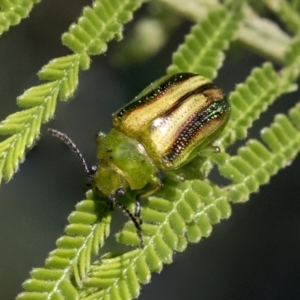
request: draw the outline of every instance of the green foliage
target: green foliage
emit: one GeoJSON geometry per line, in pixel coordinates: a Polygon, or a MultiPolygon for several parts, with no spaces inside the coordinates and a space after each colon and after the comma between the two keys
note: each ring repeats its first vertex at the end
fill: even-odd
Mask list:
{"type": "Polygon", "coordinates": [[[102,53],[106,51],[107,47],[106,43],[114,38],[118,40],[122,39],[122,24],[132,20],[132,12],[138,8],[141,3],[139,0],[99,0],[94,2],[93,7],[86,7],[83,11],[83,15],[79,19],[77,23],[70,26],[69,31],[62,36],[62,42],[76,53],[85,53],[88,55],[93,55],[102,53]]]}
{"type": "Polygon", "coordinates": [[[86,70],[89,66],[89,55],[103,53],[106,49],[106,42],[115,37],[121,38],[122,23],[129,21],[132,15],[132,11],[140,5],[140,1],[136,0],[118,0],[110,1],[94,1],[93,7],[88,7],[84,9],[83,16],[79,18],[78,23],[71,25],[68,32],[63,35],[63,42],[73,50],[75,54],[55,59],[49,62],[39,73],[40,79],[50,81],[49,83],[43,84],[29,89],[22,95],[18,97],[18,104],[22,107],[30,107],[29,109],[13,114],[0,123],[0,134],[6,134],[13,135],[0,143],[0,184],[3,176],[7,182],[11,179],[13,175],[18,169],[20,164],[24,159],[26,149],[32,147],[40,132],[41,125],[53,117],[55,110],[58,97],[62,100],[66,100],[72,96],[78,85],[79,68],[86,70]]]}
{"type": "Polygon", "coordinates": [[[297,12],[297,8],[299,11],[299,1],[290,1],[291,3],[290,2],[281,0],[277,1],[269,0],[265,0],[266,5],[270,8],[285,25],[289,30],[295,33],[298,33],[300,29],[300,17],[298,13],[297,12]]]}
{"type": "Polygon", "coordinates": [[[278,97],[284,93],[293,91],[295,87],[292,83],[285,84],[285,82],[278,76],[271,63],[266,63],[260,68],[254,68],[250,75],[244,83],[238,85],[235,91],[231,93],[229,98],[231,103],[232,109],[231,118],[222,135],[220,141],[220,145],[227,147],[233,143],[236,139],[244,139],[247,135],[247,130],[251,127],[253,123],[278,97]]]}
{"type": "Polygon", "coordinates": [[[36,4],[40,2],[40,0],[16,0],[12,1],[6,0],[1,0],[0,3],[1,12],[0,13],[0,36],[4,32],[8,30],[11,26],[17,25],[20,23],[21,19],[28,17],[29,14],[34,4],[36,4]]]}
{"type": "MultiPolygon", "coordinates": [[[[174,252],[183,252],[189,243],[197,243],[212,232],[213,225],[231,216],[231,202],[238,203],[247,201],[251,193],[255,192],[282,168],[289,164],[300,150],[300,104],[291,109],[288,116],[281,114],[276,116],[274,122],[260,134],[262,141],[251,139],[232,156],[224,151],[238,139],[246,139],[249,128],[281,95],[294,91],[297,87],[294,82],[299,76],[300,68],[299,37],[295,36],[285,55],[285,64],[278,72],[270,62],[264,63],[260,68],[254,68],[244,83],[239,84],[229,96],[232,107],[231,119],[221,136],[216,142],[223,151],[206,159],[202,158],[196,163],[187,167],[190,172],[184,182],[177,182],[171,174],[167,173],[163,188],[146,200],[142,210],[143,223],[142,228],[145,245],[143,249],[138,248],[139,242],[133,222],[128,222],[116,237],[120,243],[133,246],[133,250],[122,253],[107,253],[93,261],[110,232],[111,213],[104,200],[89,191],[85,200],[77,204],[75,211],[70,214],[64,236],[57,240],[57,248],[50,253],[43,268],[34,269],[23,286],[25,290],[16,299],[131,299],[139,296],[141,285],[149,283],[152,272],[160,272],[165,264],[172,263],[174,252]],[[224,189],[208,179],[200,180],[194,177],[199,169],[206,177],[213,163],[217,164],[220,174],[230,181],[224,189]]],[[[54,59],[42,68],[38,74],[39,78],[49,82],[30,88],[18,97],[18,105],[27,108],[9,116],[0,123],[0,134],[11,135],[0,143],[0,179],[10,180],[24,157],[26,149],[32,147],[39,135],[41,125],[53,117],[58,99],[66,100],[72,96],[77,88],[79,71],[89,69],[90,56],[106,52],[108,41],[122,38],[122,24],[131,20],[133,11],[139,7],[142,1],[132,0],[96,0],[91,7],[85,7],[77,23],[70,26],[69,31],[63,35],[62,40],[74,53],[70,55],[54,59]]],[[[211,11],[191,29],[184,42],[173,55],[173,63],[168,69],[168,73],[183,72],[197,72],[209,78],[215,78],[224,58],[224,54],[240,29],[249,25],[244,13],[246,6],[243,1],[231,0],[211,11]]],[[[11,11],[23,17],[37,1],[1,1],[2,14],[11,11]]],[[[298,27],[296,18],[286,22],[290,13],[287,9],[297,6],[297,1],[289,3],[284,1],[286,26],[295,31],[298,27]]],[[[14,14],[8,14],[5,25],[3,30],[16,23],[14,14]]],[[[130,192],[124,197],[129,209],[133,210],[132,196],[130,192]]]]}
{"type": "Polygon", "coordinates": [[[198,23],[192,28],[191,33],[187,36],[184,44],[180,46],[173,56],[173,64],[168,68],[167,72],[171,74],[182,72],[193,72],[198,73],[208,78],[212,79],[216,77],[217,73],[217,69],[221,66],[224,59],[224,51],[228,48],[229,44],[237,30],[242,18],[241,6],[243,1],[234,1],[222,9],[211,12],[203,21],[198,23]]]}
{"type": "Polygon", "coordinates": [[[282,168],[288,165],[293,160],[300,150],[300,129],[299,124],[300,108],[299,104],[289,112],[290,120],[287,116],[281,114],[276,116],[274,123],[269,128],[265,128],[261,133],[262,139],[268,147],[268,148],[262,143],[256,140],[249,140],[246,145],[238,150],[238,155],[234,156],[229,156],[226,152],[214,157],[219,164],[219,169],[221,174],[231,180],[233,184],[227,187],[228,199],[234,202],[243,202],[248,200],[250,193],[256,192],[261,185],[268,183],[270,177],[278,172],[282,168]],[[290,119],[292,119],[293,124],[290,119]]]}
{"type": "MultiPolygon", "coordinates": [[[[185,250],[188,242],[196,243],[203,237],[209,236],[212,231],[212,225],[230,216],[231,210],[229,203],[218,187],[212,185],[208,182],[198,180],[188,181],[179,184],[167,179],[163,190],[157,193],[156,197],[150,197],[145,204],[142,214],[144,222],[143,227],[143,233],[145,240],[145,248],[133,250],[120,255],[109,254],[94,263],[87,277],[83,282],[84,289],[80,295],[80,299],[130,299],[138,297],[141,284],[149,283],[151,276],[151,272],[160,272],[164,264],[172,263],[174,251],[181,252],[185,250]],[[95,293],[95,289],[100,291],[95,293]]],[[[126,224],[124,228],[118,235],[119,242],[136,246],[140,245],[136,234],[136,230],[131,222],[126,224]]]]}
{"type": "Polygon", "coordinates": [[[16,299],[45,299],[46,296],[51,299],[78,299],[78,292],[70,280],[71,277],[79,288],[82,284],[81,280],[85,277],[86,272],[90,269],[91,255],[97,255],[100,247],[102,247],[104,240],[109,234],[110,230],[109,228],[111,220],[107,205],[91,193],[87,193],[87,198],[76,205],[76,211],[72,212],[68,219],[70,224],[65,228],[66,235],[57,240],[57,249],[51,252],[45,263],[45,268],[36,268],[31,273],[32,278],[24,282],[23,287],[28,291],[19,295],[16,299]]]}

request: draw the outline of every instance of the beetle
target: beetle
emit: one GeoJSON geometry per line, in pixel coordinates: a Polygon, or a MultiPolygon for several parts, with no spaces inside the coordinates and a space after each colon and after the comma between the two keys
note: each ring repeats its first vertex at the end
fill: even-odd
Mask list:
{"type": "Polygon", "coordinates": [[[98,164],[89,169],[79,150],[70,138],[65,134],[53,129],[47,129],[50,134],[62,140],[78,154],[87,174],[91,179],[91,185],[94,191],[107,197],[112,208],[117,205],[130,217],[136,227],[141,247],[144,247],[141,227],[142,221],[140,199],[150,195],[162,187],[162,181],[158,175],[159,171],[166,172],[178,170],[193,159],[206,147],[211,147],[212,142],[216,139],[226,125],[230,115],[230,104],[224,92],[209,79],[194,73],[179,73],[171,75],[166,75],[152,83],[131,101],[113,114],[113,127],[109,133],[105,134],[101,132],[96,136],[98,164]],[[127,188],[141,192],[137,196],[135,210],[133,214],[121,203],[116,198],[123,195],[127,188]]]}

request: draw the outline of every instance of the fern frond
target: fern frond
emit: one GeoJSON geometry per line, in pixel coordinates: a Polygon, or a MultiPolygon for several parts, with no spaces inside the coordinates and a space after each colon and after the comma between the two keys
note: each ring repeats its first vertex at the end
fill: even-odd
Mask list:
{"type": "Polygon", "coordinates": [[[210,12],[204,20],[193,27],[191,33],[187,36],[184,44],[179,47],[177,51],[173,54],[172,65],[167,69],[167,73],[172,74],[179,72],[194,72],[211,79],[215,78],[217,74],[216,70],[221,66],[224,59],[224,55],[223,53],[228,47],[230,42],[233,38],[241,22],[243,17],[241,10],[243,1],[231,1],[230,4],[218,10],[210,12]]]}
{"type": "MultiPolygon", "coordinates": [[[[236,39],[243,43],[249,50],[251,49],[281,63],[284,61],[284,53],[289,45],[290,43],[291,37],[272,21],[257,14],[246,1],[243,8],[244,18],[243,23],[239,30],[238,30],[236,39]]],[[[193,22],[197,22],[205,17],[207,12],[215,9],[220,6],[220,1],[193,1],[193,5],[186,5],[186,2],[179,0],[159,0],[159,1],[167,4],[193,22]]],[[[293,8],[298,5],[292,4],[293,8]]]]}
{"type": "MultiPolygon", "coordinates": [[[[187,181],[174,185],[173,181],[167,180],[162,191],[156,196],[148,199],[143,207],[142,214],[144,222],[142,228],[145,241],[145,248],[135,250],[116,256],[109,254],[93,264],[87,278],[83,282],[83,289],[80,296],[84,299],[130,299],[135,298],[139,295],[140,285],[150,282],[151,272],[160,272],[164,264],[171,264],[174,251],[182,251],[186,248],[187,242],[197,242],[203,237],[209,236],[212,231],[212,225],[230,216],[231,210],[227,200],[222,194],[220,189],[207,182],[197,180],[187,181]]],[[[132,222],[128,222],[118,236],[119,242],[136,246],[140,245],[139,240],[132,222]]]]}
{"type": "Polygon", "coordinates": [[[296,37],[285,53],[286,66],[278,74],[270,63],[266,63],[260,68],[255,68],[247,79],[246,82],[238,85],[236,90],[230,94],[229,100],[232,108],[231,118],[221,136],[218,142],[220,146],[225,148],[232,144],[237,139],[242,139],[246,137],[247,131],[255,120],[280,96],[285,93],[295,91],[297,87],[293,82],[295,80],[299,77],[300,71],[300,46],[300,39],[296,37]]]}
{"type": "Polygon", "coordinates": [[[282,94],[293,91],[295,87],[292,83],[284,81],[275,71],[271,63],[266,63],[260,68],[254,68],[250,75],[244,83],[238,85],[235,91],[231,93],[229,99],[232,108],[231,117],[219,140],[219,144],[225,148],[231,144],[237,139],[244,139],[247,135],[247,131],[256,119],[282,94]]]}
{"type": "MultiPolygon", "coordinates": [[[[52,60],[39,71],[38,75],[41,80],[47,80],[52,81],[57,83],[57,87],[56,87],[59,91],[59,98],[62,100],[66,100],[71,97],[74,93],[77,87],[78,83],[78,79],[79,67],[83,66],[88,69],[89,63],[89,58],[86,54],[79,55],[75,54],[52,60]]],[[[21,106],[26,106],[27,101],[25,101],[30,99],[30,97],[26,95],[24,100],[24,95],[18,98],[19,102],[17,103],[21,106]]]]}
{"type": "Polygon", "coordinates": [[[300,37],[298,36],[296,36],[290,46],[287,50],[285,54],[285,59],[287,66],[290,66],[296,63],[296,62],[299,58],[299,54],[300,50],[299,51],[300,43],[300,37]]]}
{"type": "Polygon", "coordinates": [[[238,155],[231,157],[227,153],[222,153],[215,158],[219,165],[220,174],[233,181],[233,184],[227,187],[228,197],[232,202],[243,202],[248,200],[250,193],[256,192],[260,186],[269,182],[270,177],[277,173],[280,169],[290,164],[300,150],[300,104],[299,104],[289,112],[289,118],[282,114],[276,116],[275,120],[271,126],[263,130],[261,134],[262,140],[266,143],[267,147],[262,143],[256,140],[251,140],[247,142],[246,146],[239,148],[238,155]]]}
{"type": "Polygon", "coordinates": [[[298,33],[300,29],[300,18],[299,14],[295,9],[295,8],[292,3],[289,2],[285,0],[276,0],[278,1],[270,0],[265,0],[266,5],[270,8],[285,25],[290,30],[295,33],[298,33]]]}
{"type": "Polygon", "coordinates": [[[23,286],[26,291],[18,295],[17,300],[34,299],[78,299],[78,293],[74,285],[74,281],[79,288],[82,284],[81,280],[90,266],[91,254],[96,255],[103,244],[105,238],[109,235],[111,218],[108,207],[103,200],[95,200],[93,193],[87,193],[88,198],[82,201],[76,205],[76,211],[70,214],[68,219],[70,224],[65,229],[66,235],[57,240],[57,249],[51,252],[45,263],[46,267],[34,269],[31,273],[32,278],[24,282],[23,286]]]}
{"type": "Polygon", "coordinates": [[[129,22],[132,18],[132,12],[140,6],[142,2],[141,0],[99,0],[94,2],[93,7],[88,7],[83,10],[83,15],[79,19],[77,23],[70,26],[69,31],[62,36],[62,42],[76,53],[86,53],[89,55],[93,55],[102,53],[106,51],[107,47],[106,43],[113,38],[122,39],[122,23],[129,22]]]}
{"type": "Polygon", "coordinates": [[[21,20],[27,17],[32,9],[34,5],[40,2],[40,0],[23,0],[19,1],[1,1],[0,4],[1,9],[0,16],[0,36],[4,32],[6,31],[12,26],[19,24],[21,20]]]}
{"type": "Polygon", "coordinates": [[[0,123],[0,134],[13,134],[13,135],[0,143],[0,171],[6,181],[10,180],[14,173],[18,170],[19,163],[23,161],[25,154],[25,149],[32,146],[40,132],[40,128],[42,123],[47,121],[54,113],[59,87],[59,83],[56,81],[31,88],[18,98],[20,106],[33,106],[32,108],[15,113],[8,117],[0,123]]]}
{"type": "Polygon", "coordinates": [[[72,96],[77,88],[79,68],[84,70],[88,68],[90,63],[90,59],[88,55],[99,53],[104,49],[103,45],[114,37],[121,37],[122,23],[129,21],[131,18],[133,10],[141,4],[141,0],[116,0],[112,1],[108,0],[99,0],[94,2],[93,8],[85,8],[83,15],[79,20],[77,25],[73,24],[70,28],[70,31],[63,36],[63,41],[76,52],[81,52],[75,54],[52,60],[45,66],[41,70],[38,74],[41,80],[49,80],[49,83],[34,87],[29,89],[22,95],[18,97],[18,105],[24,107],[31,107],[30,109],[18,112],[8,117],[0,123],[0,134],[12,134],[12,136],[0,143],[0,183],[3,176],[6,181],[11,179],[13,175],[18,169],[19,165],[24,159],[26,148],[32,147],[40,132],[41,124],[46,122],[53,117],[58,96],[61,100],[66,100],[72,96]]]}
{"type": "Polygon", "coordinates": [[[298,77],[299,79],[300,71],[300,37],[298,34],[293,40],[290,46],[287,50],[285,54],[285,57],[286,67],[283,69],[282,74],[286,81],[293,81],[297,80],[298,77]]]}
{"type": "MultiPolygon", "coordinates": [[[[82,287],[80,297],[86,297],[86,299],[100,299],[110,297],[114,299],[130,299],[138,296],[141,284],[149,283],[151,272],[159,272],[165,264],[171,263],[174,251],[183,251],[186,247],[188,242],[198,242],[201,238],[210,234],[212,230],[212,225],[229,216],[231,211],[230,205],[218,187],[214,186],[207,181],[193,180],[187,180],[182,183],[175,183],[169,179],[164,183],[164,189],[154,197],[149,198],[142,210],[143,221],[143,235],[145,239],[145,248],[128,252],[120,256],[102,259],[90,266],[85,259],[77,259],[74,267],[74,279],[77,286],[82,287]]],[[[228,42],[233,36],[241,17],[239,10],[230,12],[230,17],[227,16],[228,10],[209,14],[208,21],[203,23],[207,30],[213,24],[213,28],[209,30],[209,34],[215,36],[214,42],[206,47],[202,55],[209,53],[213,54],[213,63],[207,64],[212,76],[214,68],[219,65],[218,60],[221,52],[225,49],[228,42]],[[217,47],[218,51],[210,51],[212,47],[217,47]],[[214,29],[221,35],[214,34],[214,29]]],[[[118,236],[119,242],[135,246],[139,246],[139,240],[134,226],[130,221],[118,236]]],[[[62,73],[53,63],[39,74],[45,79],[60,82],[62,73]]],[[[61,251],[61,247],[65,248],[67,243],[71,243],[73,248],[81,248],[84,239],[80,236],[70,239],[63,236],[63,242],[59,242],[57,252],[61,251]]],[[[63,261],[61,266],[68,269],[70,265],[63,261]]],[[[202,32],[194,30],[195,35],[202,32]]],[[[182,71],[198,71],[185,69],[182,71]]],[[[69,269],[65,272],[70,276],[69,269]]],[[[53,267],[59,268],[59,264],[53,267]]]]}
{"type": "Polygon", "coordinates": [[[18,97],[18,105],[22,107],[29,107],[31,108],[12,114],[0,123],[0,134],[11,134],[13,135],[0,143],[0,172],[6,181],[10,180],[13,175],[18,169],[19,165],[24,159],[26,148],[31,148],[40,132],[41,125],[53,117],[55,110],[58,95],[63,101],[75,92],[78,82],[79,65],[86,65],[83,55],[79,55],[75,54],[61,58],[52,61],[41,70],[39,76],[43,79],[54,80],[48,83],[33,87],[24,92],[24,94],[18,97]]]}
{"type": "MultiPolygon", "coordinates": [[[[143,222],[142,229],[146,247],[121,254],[108,254],[91,264],[91,256],[97,253],[109,231],[110,215],[103,201],[94,200],[93,195],[79,204],[76,211],[70,215],[65,235],[57,241],[57,249],[50,253],[45,268],[32,270],[32,278],[24,283],[25,292],[19,295],[18,299],[129,299],[138,297],[141,285],[150,282],[151,272],[160,272],[165,264],[171,264],[175,251],[182,252],[189,242],[195,243],[211,234],[213,225],[230,216],[231,210],[229,200],[236,202],[246,201],[251,193],[257,190],[259,186],[269,181],[270,177],[291,160],[300,149],[299,132],[287,117],[282,115],[277,117],[273,125],[263,133],[263,139],[270,149],[257,141],[250,141],[245,147],[241,148],[237,156],[231,157],[224,153],[215,156],[222,174],[234,182],[223,190],[209,181],[191,180],[176,183],[169,178],[164,181],[164,188],[146,201],[142,211],[143,222]]],[[[106,51],[106,42],[116,36],[121,38],[121,23],[130,19],[132,12],[140,3],[135,0],[97,0],[92,8],[86,8],[77,25],[72,25],[68,33],[63,36],[63,42],[76,53],[67,57],[60,58],[52,61],[39,72],[40,78],[51,82],[26,91],[19,99],[19,104],[30,108],[9,117],[0,124],[0,133],[14,134],[0,145],[0,167],[8,180],[17,167],[18,161],[24,157],[24,148],[31,146],[39,131],[40,125],[54,115],[57,96],[64,100],[71,96],[77,87],[79,68],[84,69],[88,68],[90,61],[89,55],[97,54],[106,51]]],[[[232,1],[226,8],[211,13],[200,25],[196,25],[184,44],[173,57],[174,65],[169,68],[169,73],[182,71],[197,72],[212,79],[223,60],[223,52],[233,38],[242,18],[240,1],[232,1]]],[[[237,91],[231,94],[232,110],[232,119],[224,133],[221,145],[225,147],[232,143],[236,138],[244,138],[248,129],[256,118],[280,95],[293,89],[289,75],[296,69],[297,61],[296,54],[290,54],[290,63],[284,77],[277,74],[270,63],[254,70],[246,82],[238,87],[237,91]]],[[[129,221],[118,235],[119,242],[137,247],[140,243],[133,223],[129,221]]],[[[300,115],[300,108],[295,108],[289,117],[294,120],[300,115]]]]}

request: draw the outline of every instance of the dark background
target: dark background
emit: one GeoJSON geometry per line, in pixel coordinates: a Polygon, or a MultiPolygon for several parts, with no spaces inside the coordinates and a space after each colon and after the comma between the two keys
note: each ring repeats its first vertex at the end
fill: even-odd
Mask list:
{"type": "MultiPolygon", "coordinates": [[[[171,54],[183,40],[184,34],[188,33],[190,24],[186,22],[172,35],[169,42],[160,53],[146,62],[124,68],[118,68],[109,62],[121,43],[111,42],[105,55],[92,58],[91,69],[80,73],[80,85],[73,99],[66,103],[58,102],[55,118],[44,126],[36,146],[28,152],[25,161],[9,183],[2,182],[0,193],[0,300],[13,299],[22,290],[21,285],[24,280],[29,278],[29,272],[34,267],[42,267],[49,252],[55,248],[55,241],[62,235],[68,216],[76,203],[84,198],[86,177],[78,158],[61,143],[45,133],[48,127],[56,128],[68,134],[79,147],[90,165],[95,163],[95,148],[94,137],[99,130],[108,131],[111,126],[111,114],[122,105],[132,99],[138,92],[152,81],[164,75],[166,67],[171,64],[171,54]]],[[[283,170],[245,204],[233,205],[231,218],[215,226],[212,235],[196,245],[189,245],[185,253],[174,254],[174,263],[164,268],[160,275],[154,273],[151,282],[142,289],[140,299],[203,299],[207,300],[230,299],[300,299],[299,252],[300,248],[299,157],[292,165],[283,170]]],[[[30,17],[1,37],[0,52],[0,120],[17,110],[16,97],[32,86],[40,84],[36,74],[49,60],[71,53],[68,49],[61,45],[60,36],[79,15],[83,5],[88,5],[87,1],[43,1],[35,7],[30,17]]],[[[215,82],[227,92],[233,90],[236,84],[244,81],[252,68],[262,64],[263,59],[243,49],[243,53],[230,52],[215,82]]],[[[261,127],[270,125],[275,112],[286,112],[298,99],[298,94],[279,99],[276,103],[251,130],[250,136],[257,136],[261,127]]],[[[114,212],[114,227],[119,228],[125,219],[120,212],[114,212]]],[[[125,25],[125,37],[130,35],[133,24],[125,25]]],[[[145,15],[146,6],[136,14],[137,19],[145,15]]]]}

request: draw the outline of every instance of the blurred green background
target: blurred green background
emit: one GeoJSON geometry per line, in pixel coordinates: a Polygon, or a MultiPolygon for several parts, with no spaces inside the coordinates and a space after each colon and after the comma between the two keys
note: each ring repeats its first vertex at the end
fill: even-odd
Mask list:
{"type": "MultiPolygon", "coordinates": [[[[22,291],[21,283],[29,277],[29,271],[34,267],[42,267],[49,251],[55,249],[55,240],[62,235],[68,216],[78,201],[84,199],[86,176],[78,158],[63,144],[45,133],[48,127],[55,128],[68,134],[77,145],[90,165],[94,164],[96,151],[94,136],[99,131],[108,131],[111,127],[111,114],[136,95],[151,82],[165,74],[166,67],[171,64],[171,54],[183,40],[191,24],[184,20],[160,52],[149,60],[124,67],[117,67],[113,62],[114,55],[119,51],[122,42],[110,42],[106,54],[93,58],[90,70],[80,73],[79,87],[73,98],[66,103],[58,102],[55,118],[44,126],[35,147],[28,152],[25,161],[9,183],[2,183],[0,193],[0,300],[14,299],[17,294],[22,291]]],[[[233,213],[229,220],[216,225],[211,236],[196,245],[189,245],[185,253],[174,254],[174,264],[164,267],[161,274],[154,274],[150,283],[142,289],[140,299],[203,299],[207,300],[230,299],[300,299],[300,216],[299,178],[300,158],[283,170],[245,204],[232,206],[233,213]]],[[[91,1],[53,0],[42,2],[34,8],[29,18],[23,21],[19,26],[13,27],[1,37],[0,50],[0,120],[17,110],[16,97],[32,86],[40,84],[36,74],[49,60],[71,53],[61,42],[60,37],[77,18],[83,6],[91,1]]],[[[253,67],[261,65],[264,60],[245,49],[238,50],[235,44],[234,50],[229,53],[216,81],[228,94],[238,83],[243,82],[253,67]]],[[[278,101],[250,131],[250,136],[257,137],[260,129],[271,122],[275,112],[287,112],[298,96],[292,94],[278,101]]],[[[131,35],[136,21],[141,20],[150,8],[146,5],[135,14],[136,20],[126,25],[124,33],[125,39],[131,35]]],[[[121,212],[113,212],[113,229],[118,230],[126,219],[121,212]]],[[[106,248],[115,250],[115,245],[109,241],[106,248]]],[[[223,180],[216,175],[214,180],[223,180]]],[[[236,147],[229,150],[234,153],[236,147]]]]}

